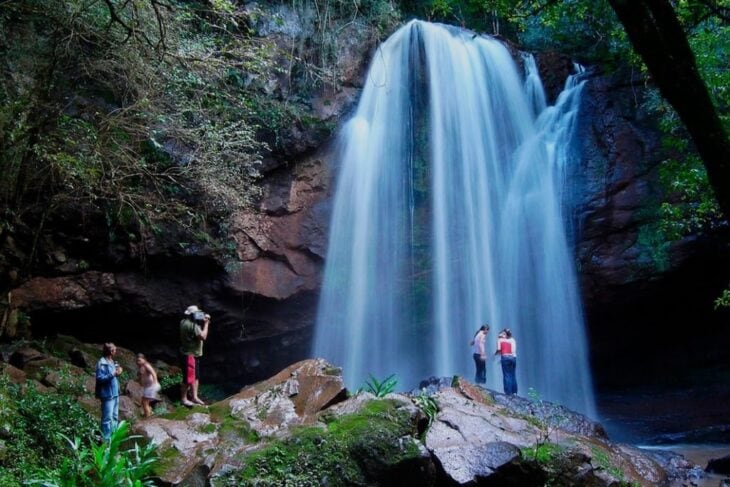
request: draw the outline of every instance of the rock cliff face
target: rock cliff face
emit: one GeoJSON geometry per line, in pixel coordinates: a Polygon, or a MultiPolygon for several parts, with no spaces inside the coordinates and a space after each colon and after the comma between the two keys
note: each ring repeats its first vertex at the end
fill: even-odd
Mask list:
{"type": "MultiPolygon", "coordinates": [[[[235,258],[223,259],[209,248],[191,249],[183,254],[169,252],[175,242],[156,242],[156,249],[148,250],[146,268],[142,271],[124,266],[103,271],[89,270],[78,273],[33,277],[9,292],[11,310],[22,310],[21,316],[31,316],[33,334],[65,332],[97,341],[114,340],[153,355],[173,359],[178,342],[177,327],[182,311],[190,304],[197,304],[213,315],[212,330],[206,348],[209,370],[204,374],[209,380],[238,382],[262,377],[267,373],[307,354],[309,337],[312,328],[326,240],[329,174],[321,157],[311,156],[290,171],[279,171],[267,178],[261,210],[234,213],[230,220],[230,235],[235,244],[235,258]]],[[[18,311],[5,316],[5,331],[18,330],[18,311]]]]}
{"type": "Polygon", "coordinates": [[[570,176],[570,186],[573,190],[575,241],[580,283],[584,298],[595,374],[599,385],[624,385],[650,382],[669,366],[686,370],[712,366],[721,357],[728,358],[728,354],[711,343],[726,343],[728,336],[727,327],[718,326],[728,315],[713,311],[712,301],[727,284],[730,273],[730,237],[727,225],[720,224],[713,232],[692,235],[670,244],[656,231],[657,210],[666,197],[659,180],[659,165],[663,158],[656,121],[641,108],[647,93],[643,81],[632,79],[631,73],[616,73],[612,75],[592,75],[585,88],[580,118],[579,142],[582,162],[570,176]],[[690,358],[685,351],[701,343],[709,343],[706,356],[690,358]],[[633,357],[625,361],[615,361],[616,356],[633,357]],[[694,333],[686,334],[687,325],[692,325],[694,333]]]}
{"type": "MultiPolygon", "coordinates": [[[[297,104],[306,107],[306,123],[297,120],[287,127],[261,127],[258,136],[272,148],[263,155],[262,197],[252,209],[234,211],[218,231],[219,241],[194,240],[178,223],[161,224],[155,233],[127,239],[106,234],[103,215],[86,215],[71,207],[35,228],[19,224],[10,231],[0,232],[0,288],[10,288],[0,304],[0,336],[13,338],[25,335],[30,322],[34,336],[66,332],[95,341],[113,340],[163,358],[174,358],[178,341],[177,326],[183,309],[193,303],[201,306],[213,316],[213,329],[205,349],[209,366],[203,375],[209,380],[236,383],[258,379],[308,354],[326,245],[332,176],[328,159],[331,131],[353,106],[360,89],[370,50],[378,44],[378,27],[349,18],[333,40],[335,65],[328,67],[328,78],[314,88],[300,86],[306,82],[289,73],[257,81],[273,99],[296,99],[297,104]],[[40,264],[29,271],[27,263],[39,255],[40,264]]],[[[284,4],[251,2],[245,6],[256,34],[274,42],[280,52],[314,59],[322,53],[315,52],[316,12],[284,4]]],[[[290,58],[274,59],[282,66],[290,66],[290,58]]]]}

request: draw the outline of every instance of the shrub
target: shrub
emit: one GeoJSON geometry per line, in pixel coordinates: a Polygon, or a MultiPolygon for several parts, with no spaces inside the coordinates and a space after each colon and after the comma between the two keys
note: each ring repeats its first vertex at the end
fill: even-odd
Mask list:
{"type": "Polygon", "coordinates": [[[139,443],[135,442],[132,448],[124,450],[122,445],[141,437],[129,435],[129,424],[123,420],[112,434],[108,442],[104,441],[100,444],[89,447],[82,447],[82,441],[77,437],[73,440],[65,438],[70,446],[70,457],[63,465],[60,471],[59,480],[55,482],[48,480],[43,483],[57,487],[138,487],[155,485],[149,477],[157,460],[156,447],[152,442],[141,448],[139,443]]]}
{"type": "Polygon", "coordinates": [[[7,486],[19,485],[30,478],[48,477],[55,478],[59,470],[67,460],[69,454],[64,436],[78,436],[88,441],[94,438],[98,423],[88,412],[84,410],[74,397],[66,393],[48,392],[40,392],[32,385],[22,385],[10,384],[7,378],[0,376],[0,439],[10,446],[0,458],[0,485],[7,486]]]}

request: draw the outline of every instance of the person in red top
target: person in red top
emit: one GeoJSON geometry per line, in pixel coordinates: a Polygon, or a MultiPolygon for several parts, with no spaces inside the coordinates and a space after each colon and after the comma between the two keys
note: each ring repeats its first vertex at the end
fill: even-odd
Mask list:
{"type": "Polygon", "coordinates": [[[496,354],[501,355],[501,363],[503,374],[503,386],[505,394],[510,395],[517,393],[516,371],[516,353],[517,345],[510,329],[503,329],[498,336],[496,354]]]}

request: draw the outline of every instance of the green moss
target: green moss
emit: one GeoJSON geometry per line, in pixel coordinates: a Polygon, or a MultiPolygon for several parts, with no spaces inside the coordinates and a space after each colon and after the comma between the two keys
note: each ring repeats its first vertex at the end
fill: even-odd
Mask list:
{"type": "Polygon", "coordinates": [[[531,447],[524,448],[521,450],[521,454],[524,459],[533,460],[542,465],[552,465],[557,463],[565,449],[563,446],[553,443],[545,443],[537,445],[537,444],[531,447]]]}
{"type": "Polygon", "coordinates": [[[155,463],[154,472],[157,475],[161,475],[175,466],[177,459],[180,457],[180,453],[175,447],[171,446],[170,447],[158,450],[158,461],[155,463]]]}
{"type": "Polygon", "coordinates": [[[234,437],[239,442],[243,442],[252,444],[258,442],[260,438],[257,432],[251,428],[251,427],[246,421],[230,417],[222,422],[220,425],[219,433],[224,437],[234,437]]]}
{"type": "Polygon", "coordinates": [[[214,480],[215,486],[240,485],[319,485],[326,482],[330,485],[372,484],[377,476],[404,461],[418,457],[420,453],[416,441],[402,442],[401,438],[415,433],[409,413],[397,409],[395,402],[388,400],[374,400],[369,402],[357,413],[336,418],[331,416],[327,419],[326,427],[304,427],[296,430],[289,439],[274,441],[262,449],[249,454],[242,459],[243,468],[214,480]]]}
{"type": "Polygon", "coordinates": [[[225,438],[231,438],[238,442],[243,442],[252,444],[257,443],[260,439],[258,433],[252,429],[249,423],[242,419],[236,418],[230,414],[230,406],[228,400],[210,405],[207,411],[210,415],[211,421],[217,424],[219,434],[225,438]]]}
{"type": "Polygon", "coordinates": [[[605,471],[619,482],[619,485],[626,486],[632,485],[632,483],[626,480],[624,471],[620,467],[613,463],[610,451],[597,445],[591,445],[592,458],[591,462],[595,468],[601,469],[605,471]]]}
{"type": "Polygon", "coordinates": [[[342,369],[338,367],[328,367],[322,372],[326,375],[334,376],[338,376],[342,374],[342,369]]]}
{"type": "Polygon", "coordinates": [[[184,407],[180,406],[173,409],[172,411],[161,416],[161,418],[165,419],[174,420],[183,420],[187,419],[190,415],[197,412],[200,413],[208,413],[208,411],[205,407],[201,406],[195,406],[191,408],[184,407]]]}

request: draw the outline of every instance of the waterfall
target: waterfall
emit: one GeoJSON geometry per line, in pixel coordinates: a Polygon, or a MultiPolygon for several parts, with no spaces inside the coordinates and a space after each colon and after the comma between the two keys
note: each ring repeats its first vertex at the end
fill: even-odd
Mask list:
{"type": "MultiPolygon", "coordinates": [[[[534,60],[524,55],[522,72],[503,43],[462,29],[413,20],[395,33],[375,52],[356,113],[343,128],[338,140],[339,169],[322,292],[318,312],[314,353],[344,367],[345,379],[350,387],[359,387],[371,374],[380,379],[395,372],[404,388],[412,387],[427,376],[475,375],[469,342],[480,325],[487,322],[493,328],[486,340],[489,353],[495,349],[497,331],[508,326],[518,341],[517,381],[523,396],[532,387],[540,396],[592,415],[594,410],[582,312],[568,233],[564,185],[566,168],[574,157],[571,143],[582,86],[579,75],[570,78],[554,106],[548,106],[534,60]]],[[[487,364],[489,388],[501,390],[501,371],[498,360],[489,358],[487,364]]]]}

